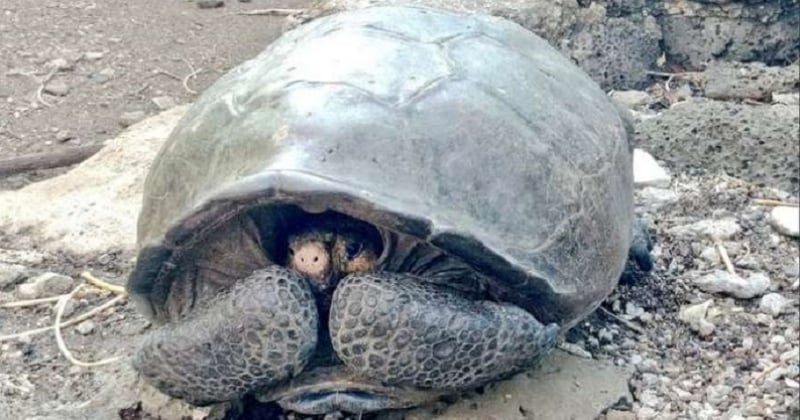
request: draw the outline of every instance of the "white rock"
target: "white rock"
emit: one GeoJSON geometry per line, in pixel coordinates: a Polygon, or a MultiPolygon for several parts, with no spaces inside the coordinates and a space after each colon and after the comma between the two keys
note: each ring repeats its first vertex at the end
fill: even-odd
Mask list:
{"type": "Polygon", "coordinates": [[[612,92],[610,96],[616,101],[628,108],[636,108],[646,104],[650,101],[650,96],[647,92],[635,90],[625,90],[612,92]]]}
{"type": "Polygon", "coordinates": [[[649,187],[645,187],[636,192],[640,201],[653,207],[657,207],[676,202],[680,199],[680,195],[673,191],[665,188],[649,187]]]}
{"type": "Polygon", "coordinates": [[[709,293],[721,293],[742,299],[748,299],[763,295],[772,283],[767,275],[759,272],[751,274],[748,279],[744,279],[738,275],[720,270],[716,270],[709,274],[695,280],[695,284],[701,289],[709,293]]]}
{"type": "Polygon", "coordinates": [[[710,219],[703,220],[690,224],[677,226],[670,229],[669,233],[678,236],[687,236],[691,235],[706,236],[714,239],[725,240],[730,239],[741,232],[742,228],[736,220],[732,218],[724,218],[716,220],[710,219]]]}
{"type": "Polygon", "coordinates": [[[701,258],[709,263],[716,265],[722,263],[721,258],[717,249],[713,246],[709,246],[704,248],[700,255],[701,258]]]}
{"type": "Polygon", "coordinates": [[[666,187],[670,185],[671,178],[668,172],[658,164],[652,155],[645,151],[640,149],[634,149],[633,158],[633,166],[634,182],[637,187],[644,187],[648,186],[659,187],[666,187]]]}
{"type": "Polygon", "coordinates": [[[95,324],[94,322],[90,320],[86,320],[77,325],[76,328],[77,332],[78,332],[83,335],[87,335],[93,332],[95,328],[95,324]]]}
{"type": "Polygon", "coordinates": [[[768,293],[761,298],[759,305],[759,310],[763,313],[771,315],[775,317],[781,314],[784,310],[787,307],[791,304],[791,300],[784,297],[778,293],[768,293]]]}
{"type": "Polygon", "coordinates": [[[71,277],[51,272],[48,272],[30,279],[25,283],[18,286],[17,291],[17,297],[21,299],[33,299],[54,296],[70,292],[74,286],[74,281],[71,277]]]}
{"type": "Polygon", "coordinates": [[[85,58],[90,61],[96,61],[101,59],[105,56],[103,52],[97,52],[91,51],[93,52],[86,52],[84,55],[85,58]]]}
{"type": "Polygon", "coordinates": [[[7,286],[13,284],[24,276],[26,271],[26,267],[16,264],[8,264],[0,262],[0,290],[7,286]]]}
{"type": "Polygon", "coordinates": [[[769,221],[772,227],[781,234],[793,237],[800,237],[800,207],[776,206],[770,214],[769,221]]]}
{"type": "Polygon", "coordinates": [[[692,330],[697,332],[702,336],[706,336],[712,333],[715,329],[715,325],[706,319],[709,309],[714,303],[713,299],[710,299],[702,303],[680,307],[679,319],[684,322],[687,323],[692,330]]]}

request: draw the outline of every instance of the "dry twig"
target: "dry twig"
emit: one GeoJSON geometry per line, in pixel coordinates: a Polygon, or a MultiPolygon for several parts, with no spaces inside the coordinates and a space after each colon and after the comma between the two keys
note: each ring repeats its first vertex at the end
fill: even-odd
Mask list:
{"type": "Polygon", "coordinates": [[[604,307],[600,306],[600,310],[606,315],[618,322],[622,325],[640,334],[644,334],[644,330],[640,327],[628,320],[620,317],[615,314],[604,307]]]}
{"type": "MultiPolygon", "coordinates": [[[[199,69],[193,70],[183,78],[182,83],[183,86],[186,91],[191,94],[197,94],[197,91],[196,91],[192,89],[188,86],[188,82],[190,78],[192,79],[196,78],[197,74],[198,74],[204,70],[201,68],[199,69]]],[[[189,63],[190,68],[193,67],[189,63]]]]}
{"type": "Polygon", "coordinates": [[[52,78],[57,72],[59,68],[55,68],[50,71],[40,83],[37,89],[36,96],[38,101],[44,105],[48,107],[52,107],[53,105],[46,101],[44,99],[42,94],[45,86],[52,78]]]}
{"type": "Polygon", "coordinates": [[[800,207],[800,203],[796,202],[791,202],[779,200],[767,199],[763,199],[757,198],[753,200],[753,204],[762,206],[773,207],[781,206],[794,207],[800,207]]]}
{"type": "Polygon", "coordinates": [[[57,305],[55,320],[53,327],[58,348],[65,357],[74,365],[85,367],[90,367],[103,365],[115,362],[121,359],[121,357],[117,356],[100,360],[95,362],[84,362],[77,359],[73,356],[71,352],[66,346],[61,333],[61,318],[66,304],[83,286],[83,284],[79,285],[71,292],[60,299],[57,305]]]}
{"type": "Polygon", "coordinates": [[[178,81],[182,81],[182,78],[171,73],[165,70],[158,68],[157,68],[153,70],[153,75],[164,75],[178,81]]]}
{"type": "Polygon", "coordinates": [[[24,307],[37,306],[42,304],[56,302],[65,295],[56,296],[43,298],[24,300],[22,300],[0,304],[0,308],[20,308],[24,307]]]}
{"type": "MultiPolygon", "coordinates": [[[[74,325],[91,318],[105,310],[123,301],[127,296],[121,294],[97,307],[80,315],[66,321],[60,324],[61,328],[74,325]]],[[[50,331],[54,329],[54,326],[48,326],[8,335],[0,336],[0,342],[7,341],[50,331]]]]}
{"type": "Polygon", "coordinates": [[[86,271],[86,272],[81,273],[81,277],[88,283],[96,287],[110,291],[117,294],[123,295],[128,294],[124,287],[117,285],[112,284],[102,280],[92,275],[90,272],[86,271]]]}
{"type": "Polygon", "coordinates": [[[733,275],[737,275],[736,274],[734,267],[726,250],[723,245],[719,240],[715,240],[715,246],[728,272],[733,275]]]}

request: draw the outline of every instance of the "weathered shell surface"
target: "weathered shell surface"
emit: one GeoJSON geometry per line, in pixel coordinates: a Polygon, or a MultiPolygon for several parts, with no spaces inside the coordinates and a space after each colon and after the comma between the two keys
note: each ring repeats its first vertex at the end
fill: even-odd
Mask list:
{"type": "Polygon", "coordinates": [[[410,7],[376,7],[320,18],[285,34],[257,57],[233,70],[205,92],[177,126],[150,171],[139,226],[139,243],[148,264],[140,262],[133,277],[152,276],[179,249],[221,218],[253,203],[294,202],[309,208],[328,208],[419,237],[473,263],[475,268],[494,279],[492,285],[495,295],[528,309],[542,321],[569,324],[592,310],[614,287],[626,261],[633,217],[631,159],[628,134],[618,110],[592,80],[545,41],[517,25],[502,19],[410,7]]]}

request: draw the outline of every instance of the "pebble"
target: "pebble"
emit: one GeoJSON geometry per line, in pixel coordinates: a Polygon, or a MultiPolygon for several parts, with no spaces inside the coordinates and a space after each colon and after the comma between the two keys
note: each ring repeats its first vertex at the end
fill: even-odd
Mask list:
{"type": "Polygon", "coordinates": [[[778,232],[784,235],[797,238],[800,237],[800,207],[777,206],[770,212],[769,222],[772,227],[778,232]]]}
{"type": "Polygon", "coordinates": [[[668,187],[671,181],[671,178],[667,171],[658,164],[652,155],[641,149],[634,149],[633,158],[634,185],[638,187],[668,187]]]}
{"type": "Polygon", "coordinates": [[[17,291],[17,297],[20,299],[33,299],[54,296],[70,292],[73,288],[75,282],[71,277],[51,272],[47,272],[30,279],[26,282],[18,286],[17,291]]]}
{"type": "Polygon", "coordinates": [[[759,305],[759,310],[763,313],[776,317],[780,315],[792,302],[778,293],[768,293],[761,298],[759,305]]]}
{"type": "Polygon", "coordinates": [[[160,110],[164,111],[172,108],[177,105],[176,100],[169,96],[160,96],[152,98],[153,104],[160,110]]]}
{"type": "Polygon", "coordinates": [[[196,4],[198,8],[203,9],[218,8],[224,6],[224,1],[222,0],[197,0],[196,4]]]}
{"type": "Polygon", "coordinates": [[[763,295],[768,289],[771,283],[770,278],[765,274],[760,272],[752,273],[746,280],[736,274],[721,270],[716,270],[711,273],[695,280],[695,284],[702,290],[709,293],[721,293],[742,299],[748,299],[763,295]]]}
{"type": "Polygon", "coordinates": [[[26,267],[21,265],[13,264],[8,264],[0,262],[0,290],[10,285],[14,284],[23,278],[26,272],[26,267]]]}
{"type": "Polygon", "coordinates": [[[700,256],[702,259],[711,264],[720,264],[722,261],[718,251],[715,246],[708,246],[701,251],[700,256]]]}
{"type": "Polygon", "coordinates": [[[105,56],[103,52],[87,52],[84,54],[84,58],[90,61],[96,61],[101,59],[105,56]]]}
{"type": "Polygon", "coordinates": [[[91,320],[87,320],[82,322],[75,327],[77,332],[78,332],[83,335],[87,335],[92,333],[94,331],[96,324],[91,320]]]}
{"type": "Polygon", "coordinates": [[[608,329],[604,328],[603,328],[598,332],[597,337],[601,343],[609,343],[613,342],[613,335],[608,329]]]}
{"type": "Polygon", "coordinates": [[[146,117],[145,111],[132,111],[130,112],[126,112],[120,115],[118,123],[124,128],[126,128],[140,121],[146,117]]]}
{"type": "Polygon", "coordinates": [[[647,92],[634,90],[625,90],[612,92],[610,96],[616,101],[628,108],[633,109],[640,107],[649,103],[651,97],[647,92]]]}
{"type": "Polygon", "coordinates": [[[693,235],[710,237],[714,239],[725,240],[731,239],[742,231],[741,225],[734,218],[724,218],[716,220],[710,219],[703,220],[687,225],[683,225],[677,226],[669,230],[670,233],[679,236],[684,236],[693,235]]]}
{"type": "Polygon", "coordinates": [[[97,83],[102,84],[106,83],[112,79],[115,73],[115,71],[111,68],[105,68],[97,72],[93,73],[89,75],[90,79],[97,83]]]}
{"type": "Polygon", "coordinates": [[[55,80],[46,84],[43,90],[46,93],[56,96],[65,96],[69,93],[70,87],[63,81],[59,80],[55,80]]]}
{"type": "Polygon", "coordinates": [[[46,65],[48,67],[58,71],[68,71],[74,69],[74,65],[64,58],[57,58],[48,62],[46,65]]]}
{"type": "Polygon", "coordinates": [[[680,320],[688,324],[690,328],[701,336],[707,336],[714,332],[715,325],[706,319],[708,311],[714,302],[712,298],[702,303],[691,305],[686,305],[681,307],[679,315],[680,320]]]}
{"type": "Polygon", "coordinates": [[[645,187],[636,192],[641,201],[655,208],[668,204],[676,202],[680,199],[680,194],[666,188],[650,187],[645,187]]]}

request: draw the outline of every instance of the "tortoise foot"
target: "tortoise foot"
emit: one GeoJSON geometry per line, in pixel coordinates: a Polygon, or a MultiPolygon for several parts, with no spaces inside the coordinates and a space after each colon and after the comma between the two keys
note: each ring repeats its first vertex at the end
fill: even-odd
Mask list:
{"type": "Polygon", "coordinates": [[[134,366],[147,381],[166,394],[198,405],[237,399],[251,390],[276,384],[300,373],[308,362],[317,344],[318,314],[310,289],[305,280],[292,271],[277,266],[256,271],[250,276],[234,284],[230,289],[199,305],[193,312],[191,317],[162,326],[146,336],[134,358],[134,366]]]}
{"type": "Polygon", "coordinates": [[[554,347],[558,330],[555,324],[543,325],[531,315],[518,307],[486,301],[469,300],[454,290],[427,282],[415,276],[384,273],[373,275],[351,275],[342,281],[334,293],[330,319],[330,333],[333,347],[339,357],[351,370],[385,384],[427,389],[466,389],[508,376],[532,366],[539,358],[554,347]]]}

